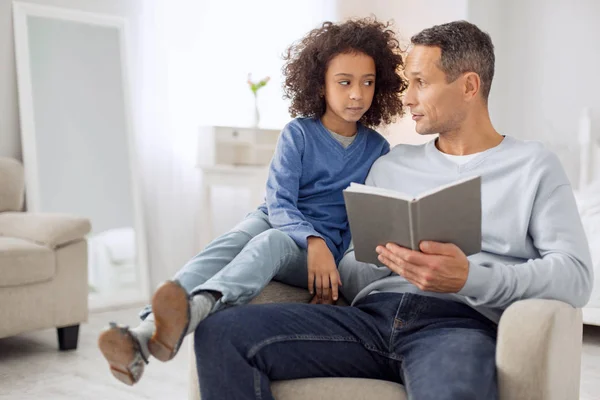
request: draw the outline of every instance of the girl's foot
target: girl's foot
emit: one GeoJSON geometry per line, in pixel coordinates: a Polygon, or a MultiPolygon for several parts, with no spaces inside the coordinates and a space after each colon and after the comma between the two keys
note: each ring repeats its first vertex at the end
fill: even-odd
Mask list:
{"type": "Polygon", "coordinates": [[[150,354],[161,361],[171,360],[177,353],[186,335],[195,330],[198,324],[210,314],[215,302],[214,297],[208,293],[202,292],[191,298],[183,287],[176,281],[167,281],[160,286],[155,293],[152,300],[152,310],[155,321],[155,331],[148,344],[150,354]]]}
{"type": "Polygon", "coordinates": [[[139,381],[143,373],[145,365],[148,363],[147,356],[143,355],[140,343],[137,337],[130,331],[128,327],[120,327],[111,322],[109,328],[101,333],[98,340],[98,345],[100,350],[109,364],[111,372],[118,380],[128,385],[133,385],[139,381]]]}

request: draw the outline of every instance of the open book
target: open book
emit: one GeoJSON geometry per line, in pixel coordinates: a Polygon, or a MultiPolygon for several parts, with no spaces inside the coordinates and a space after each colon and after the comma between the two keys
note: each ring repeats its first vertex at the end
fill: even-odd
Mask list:
{"type": "Polygon", "coordinates": [[[377,258],[376,247],[391,242],[410,249],[419,250],[419,243],[425,240],[456,244],[467,256],[481,251],[481,177],[472,177],[442,186],[417,196],[416,198],[391,190],[353,183],[344,191],[344,195],[356,259],[363,262],[381,264],[377,258]]]}

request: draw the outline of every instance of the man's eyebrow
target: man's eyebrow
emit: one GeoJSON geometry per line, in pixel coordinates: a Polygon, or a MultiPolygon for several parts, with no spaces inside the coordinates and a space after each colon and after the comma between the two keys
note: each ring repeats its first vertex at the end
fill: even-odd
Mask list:
{"type": "Polygon", "coordinates": [[[409,75],[414,77],[417,76],[421,75],[421,71],[408,71],[408,73],[405,69],[404,73],[405,75],[409,75]]]}

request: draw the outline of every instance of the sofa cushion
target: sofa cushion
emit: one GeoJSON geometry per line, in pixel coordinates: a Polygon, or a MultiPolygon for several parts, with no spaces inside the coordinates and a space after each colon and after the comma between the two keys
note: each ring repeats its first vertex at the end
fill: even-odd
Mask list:
{"type": "Polygon", "coordinates": [[[327,399],[378,400],[407,400],[406,392],[403,386],[397,383],[382,380],[353,378],[308,378],[302,379],[273,382],[271,386],[274,397],[278,400],[304,400],[327,399]]]}
{"type": "Polygon", "coordinates": [[[0,237],[0,287],[20,286],[21,285],[42,282],[52,279],[56,272],[54,252],[47,247],[41,246],[21,239],[8,237],[0,237]]]}
{"type": "MultiPolygon", "coordinates": [[[[288,285],[287,284],[275,281],[271,281],[263,290],[263,291],[250,302],[253,304],[278,303],[307,303],[312,299],[312,295],[305,289],[288,285]]],[[[341,295],[337,303],[338,306],[347,306],[348,304],[341,295]]]]}
{"type": "MultiPolygon", "coordinates": [[[[251,301],[252,304],[277,303],[308,303],[312,298],[307,289],[295,287],[276,281],[271,281],[263,290],[260,294],[251,301]]],[[[348,304],[341,295],[337,305],[342,306],[347,306],[348,304]]]]}
{"type": "Polygon", "coordinates": [[[275,281],[271,281],[258,296],[253,299],[251,303],[255,304],[272,303],[306,303],[310,301],[312,297],[306,289],[299,288],[291,286],[275,281]]]}

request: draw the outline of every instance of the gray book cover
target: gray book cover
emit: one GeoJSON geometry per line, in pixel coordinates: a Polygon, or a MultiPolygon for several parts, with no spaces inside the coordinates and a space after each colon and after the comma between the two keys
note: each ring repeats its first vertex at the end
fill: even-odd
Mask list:
{"type": "Polygon", "coordinates": [[[481,252],[481,178],[477,176],[451,183],[414,197],[390,190],[352,183],[344,192],[344,195],[356,259],[362,262],[381,264],[377,258],[376,247],[391,242],[410,249],[419,250],[419,243],[424,240],[456,244],[467,256],[481,252]]]}

